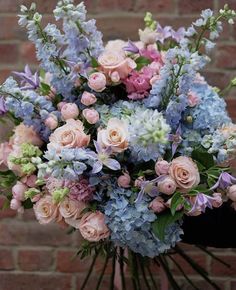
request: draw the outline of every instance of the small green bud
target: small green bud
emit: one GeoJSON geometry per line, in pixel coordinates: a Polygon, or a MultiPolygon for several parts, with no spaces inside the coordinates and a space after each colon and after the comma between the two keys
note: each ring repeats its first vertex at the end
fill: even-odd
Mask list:
{"type": "Polygon", "coordinates": [[[187,116],[187,119],[186,119],[189,124],[190,122],[190,125],[193,121],[193,120],[192,116],[187,116]]]}
{"type": "Polygon", "coordinates": [[[231,84],[232,86],[236,86],[236,76],[235,78],[231,80],[231,84]]]}
{"type": "Polygon", "coordinates": [[[25,192],[25,197],[26,199],[30,198],[31,199],[35,196],[41,193],[40,192],[38,189],[34,188],[31,188],[25,192]]]}
{"type": "Polygon", "coordinates": [[[53,201],[56,203],[58,203],[62,201],[69,192],[69,189],[67,188],[59,188],[61,189],[56,189],[52,194],[53,201]]]}
{"type": "Polygon", "coordinates": [[[30,175],[36,171],[36,167],[31,163],[26,163],[28,164],[23,164],[21,167],[23,173],[29,175],[30,175]]]}
{"type": "Polygon", "coordinates": [[[45,184],[45,181],[42,179],[37,179],[35,183],[37,186],[41,186],[45,184]]]}

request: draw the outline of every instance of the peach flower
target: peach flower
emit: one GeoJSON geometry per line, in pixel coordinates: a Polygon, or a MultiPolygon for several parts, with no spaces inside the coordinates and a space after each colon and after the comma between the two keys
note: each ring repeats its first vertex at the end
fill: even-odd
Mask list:
{"type": "Polygon", "coordinates": [[[119,153],[127,149],[128,145],[128,130],[126,125],[123,121],[116,118],[111,118],[108,122],[107,128],[99,131],[98,132],[97,140],[99,145],[103,147],[111,147],[113,151],[119,153]]]}
{"type": "Polygon", "coordinates": [[[8,165],[7,163],[8,157],[12,150],[12,146],[7,142],[5,142],[0,144],[0,171],[7,171],[8,169],[8,165]]]}
{"type": "Polygon", "coordinates": [[[90,141],[90,135],[86,135],[84,132],[84,128],[82,122],[79,120],[70,119],[66,121],[66,124],[61,127],[57,128],[51,135],[49,139],[51,141],[48,145],[49,148],[53,148],[57,150],[57,152],[59,152],[64,148],[70,148],[83,147],[88,145],[90,141]]]}
{"type": "Polygon", "coordinates": [[[94,109],[90,109],[86,108],[88,109],[84,109],[82,113],[84,117],[89,124],[96,124],[99,120],[99,113],[94,109]]]}
{"type": "Polygon", "coordinates": [[[89,106],[95,103],[96,103],[97,99],[95,95],[86,91],[82,94],[81,101],[81,103],[86,106],[89,106]]]}
{"type": "Polygon", "coordinates": [[[57,205],[54,203],[51,195],[46,195],[43,197],[38,201],[36,203],[33,208],[34,208],[34,210],[36,217],[40,224],[47,224],[56,221],[59,217],[58,205],[57,205]]]}
{"type": "Polygon", "coordinates": [[[121,79],[125,79],[129,74],[132,70],[136,68],[136,63],[130,58],[126,57],[125,53],[120,51],[120,52],[108,50],[105,50],[98,58],[98,63],[100,64],[101,68],[101,69],[106,75],[110,76],[115,72],[119,73],[119,78],[121,79]]]}
{"type": "Polygon", "coordinates": [[[61,109],[61,114],[63,119],[65,120],[72,119],[76,119],[79,115],[79,110],[77,105],[73,103],[67,103],[63,105],[61,109]]]}
{"type": "Polygon", "coordinates": [[[93,213],[88,213],[83,216],[81,220],[79,225],[79,229],[83,238],[89,241],[93,242],[97,242],[103,239],[109,238],[110,232],[105,222],[105,218],[104,214],[98,211],[97,211],[93,213]]]}
{"type": "Polygon", "coordinates": [[[67,197],[60,203],[59,207],[59,211],[62,217],[64,217],[66,223],[76,228],[78,228],[79,224],[79,220],[81,217],[82,211],[86,208],[86,204],[77,200],[73,200],[67,197]]]}
{"type": "Polygon", "coordinates": [[[20,145],[24,143],[29,143],[35,146],[37,146],[39,147],[43,145],[43,141],[42,141],[37,133],[32,126],[27,126],[22,123],[20,125],[16,126],[14,136],[13,134],[12,141],[14,145],[20,145]]]}
{"type": "Polygon", "coordinates": [[[106,77],[103,73],[99,72],[95,72],[90,75],[88,81],[88,86],[93,90],[97,92],[101,92],[105,90],[106,86],[106,77]]]}
{"type": "Polygon", "coordinates": [[[170,166],[169,171],[170,176],[174,179],[177,184],[177,187],[180,192],[187,192],[199,184],[200,180],[200,177],[197,165],[195,164],[191,158],[185,156],[182,156],[175,158],[172,162],[170,166]]]}
{"type": "Polygon", "coordinates": [[[169,170],[170,165],[167,161],[163,160],[158,160],[155,165],[155,169],[156,173],[158,176],[163,175],[167,175],[169,170]]]}
{"type": "Polygon", "coordinates": [[[164,179],[158,182],[158,190],[162,193],[169,195],[172,195],[176,190],[177,186],[175,181],[172,177],[168,176],[167,175],[164,179]]]}

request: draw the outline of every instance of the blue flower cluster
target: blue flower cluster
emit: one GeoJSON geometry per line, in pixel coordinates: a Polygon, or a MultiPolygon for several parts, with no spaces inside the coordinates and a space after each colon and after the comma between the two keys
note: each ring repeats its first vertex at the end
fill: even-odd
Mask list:
{"type": "Polygon", "coordinates": [[[116,188],[110,192],[110,199],[105,207],[106,222],[111,231],[111,240],[116,244],[122,247],[128,246],[131,250],[144,256],[153,257],[165,252],[176,244],[180,239],[182,232],[179,224],[175,223],[168,227],[167,228],[165,234],[165,240],[161,241],[154,235],[151,229],[151,225],[158,217],[153,212],[148,209],[148,202],[144,200],[138,203],[131,203],[129,199],[133,193],[129,190],[116,188]]]}

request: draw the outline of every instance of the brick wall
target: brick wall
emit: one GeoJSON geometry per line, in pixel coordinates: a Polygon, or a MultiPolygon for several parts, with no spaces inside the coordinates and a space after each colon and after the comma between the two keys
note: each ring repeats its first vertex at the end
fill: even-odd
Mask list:
{"type": "MultiPolygon", "coordinates": [[[[76,234],[68,236],[64,231],[53,225],[47,226],[41,226],[33,220],[32,212],[27,213],[22,217],[16,217],[12,211],[0,212],[0,290],[79,290],[82,278],[88,267],[88,260],[82,263],[78,260],[71,260],[80,242],[80,238],[76,234]]],[[[137,39],[137,29],[143,25],[142,21],[144,13],[148,10],[153,12],[162,25],[168,24],[177,27],[181,25],[188,26],[199,13],[201,9],[210,8],[217,9],[223,6],[224,1],[219,0],[97,0],[85,0],[90,15],[97,18],[98,27],[103,31],[105,40],[109,39],[120,38],[124,39],[131,36],[131,39],[137,39]]],[[[36,66],[33,46],[27,41],[25,32],[17,26],[17,15],[19,4],[29,4],[32,0],[0,0],[0,81],[1,83],[12,70],[22,69],[25,63],[36,66]]],[[[236,27],[227,27],[218,44],[213,61],[204,73],[208,78],[210,83],[223,88],[231,77],[235,76],[236,70],[236,27]]],[[[209,270],[214,280],[218,282],[223,290],[236,290],[236,252],[229,250],[215,250],[219,255],[233,266],[230,270],[215,263],[212,259],[201,254],[193,247],[188,246],[186,250],[209,270]]],[[[46,20],[51,18],[50,14],[57,0],[36,0],[40,11],[46,13],[46,20]]],[[[233,91],[227,99],[230,115],[236,120],[236,99],[233,91]]],[[[187,271],[198,283],[199,289],[211,289],[193,274],[192,270],[183,263],[183,266],[187,271]]],[[[236,9],[236,0],[227,0],[232,8],[236,9]]],[[[108,289],[108,276],[104,283],[103,290],[108,289]]],[[[101,270],[101,265],[97,263],[96,268],[97,275],[101,270]]],[[[191,289],[183,283],[182,289],[191,289]]],[[[173,273],[180,274],[173,266],[173,273]]],[[[92,284],[89,289],[94,289],[92,284]]]]}

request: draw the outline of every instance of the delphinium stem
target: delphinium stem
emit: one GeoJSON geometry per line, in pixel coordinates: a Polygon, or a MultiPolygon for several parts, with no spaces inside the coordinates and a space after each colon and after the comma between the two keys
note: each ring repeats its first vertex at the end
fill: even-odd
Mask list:
{"type": "Polygon", "coordinates": [[[101,274],[100,274],[96,288],[96,290],[99,290],[100,287],[105,273],[105,271],[107,267],[109,259],[109,254],[106,254],[106,258],[105,261],[101,274]]]}
{"type": "Polygon", "coordinates": [[[114,281],[115,277],[116,265],[116,260],[117,256],[116,255],[116,251],[117,251],[115,247],[112,259],[112,272],[110,282],[110,290],[114,290],[114,281]]]}
{"type": "Polygon", "coordinates": [[[93,259],[87,274],[83,283],[80,290],[84,290],[91,275],[94,268],[95,263],[99,254],[99,250],[96,252],[95,253],[93,257],[93,259]]]}
{"type": "Polygon", "coordinates": [[[142,257],[138,257],[138,259],[142,275],[146,286],[148,290],[151,290],[151,288],[148,280],[146,275],[145,268],[144,259],[142,257]]]}
{"type": "Polygon", "coordinates": [[[126,283],[124,271],[124,249],[122,248],[120,248],[120,262],[119,260],[120,268],[121,278],[122,286],[122,290],[126,290],[126,283]]]}

